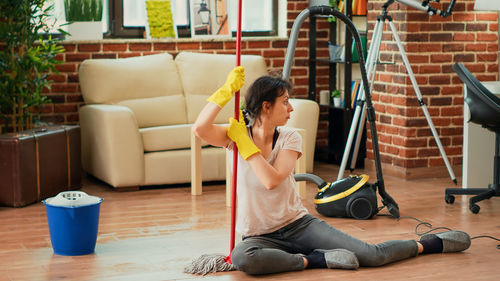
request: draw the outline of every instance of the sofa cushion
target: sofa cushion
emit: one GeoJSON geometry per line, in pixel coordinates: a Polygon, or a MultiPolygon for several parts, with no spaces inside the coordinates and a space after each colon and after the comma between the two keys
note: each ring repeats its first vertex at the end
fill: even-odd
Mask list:
{"type": "Polygon", "coordinates": [[[173,96],[168,96],[149,98],[126,100],[116,104],[126,106],[133,111],[138,123],[139,128],[160,126],[174,124],[187,124],[185,99],[183,95],[171,95],[173,96]]]}
{"type": "MultiPolygon", "coordinates": [[[[144,151],[148,152],[159,151],[171,150],[178,149],[189,149],[191,145],[190,143],[191,133],[192,124],[183,124],[179,125],[162,126],[147,128],[139,129],[140,134],[142,135],[144,147],[144,151]]],[[[204,141],[202,141],[202,146],[206,146],[208,144],[204,141]]]]}
{"type": "MultiPolygon", "coordinates": [[[[190,182],[191,176],[190,158],[191,154],[189,150],[176,150],[172,151],[166,151],[144,154],[145,171],[145,185],[155,185],[169,183],[183,183],[190,182]]],[[[202,150],[202,175],[201,177],[203,181],[224,180],[226,175],[226,154],[225,149],[221,148],[209,147],[202,150]]]]}
{"type": "Polygon", "coordinates": [[[99,103],[104,103],[113,104],[125,100],[182,94],[182,87],[176,65],[171,54],[166,53],[161,54],[128,58],[114,59],[92,59],[83,61],[79,69],[79,79],[83,98],[86,104],[99,103]]]}
{"type": "MultiPolygon", "coordinates": [[[[175,59],[181,79],[187,104],[187,117],[189,123],[194,123],[199,113],[206,103],[206,98],[223,85],[229,72],[234,68],[236,59],[234,55],[210,54],[202,53],[180,52],[175,59]]],[[[251,55],[241,55],[241,64],[245,69],[245,83],[240,92],[242,103],[249,85],[259,77],[268,74],[266,65],[263,57],[251,55]]],[[[234,115],[234,99],[232,99],[217,116],[215,123],[227,123],[229,118],[234,115]]]]}

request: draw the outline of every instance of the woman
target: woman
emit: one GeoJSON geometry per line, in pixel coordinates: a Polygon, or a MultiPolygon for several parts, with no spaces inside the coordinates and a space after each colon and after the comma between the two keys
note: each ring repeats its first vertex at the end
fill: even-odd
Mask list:
{"type": "Polygon", "coordinates": [[[193,127],[193,132],[211,145],[225,147],[232,150],[234,142],[239,150],[238,165],[238,213],[236,229],[243,237],[243,241],[232,250],[231,259],[236,268],[249,274],[264,274],[313,268],[334,268],[355,269],[360,266],[377,266],[427,253],[451,252],[462,251],[470,247],[470,236],[462,231],[449,231],[437,234],[429,234],[422,236],[420,241],[410,240],[393,240],[378,244],[369,244],[348,235],[332,227],[325,222],[310,215],[296,192],[293,171],[296,161],[301,155],[301,136],[291,128],[281,127],[287,123],[293,108],[289,101],[290,83],[279,78],[264,76],[256,80],[249,88],[245,98],[246,102],[245,119],[249,119],[249,127],[240,115],[240,121],[231,118],[229,127],[214,125],[215,117],[244,83],[244,71],[242,67],[237,67],[229,74],[225,84],[207,99],[208,103],[201,112],[193,127]]]}

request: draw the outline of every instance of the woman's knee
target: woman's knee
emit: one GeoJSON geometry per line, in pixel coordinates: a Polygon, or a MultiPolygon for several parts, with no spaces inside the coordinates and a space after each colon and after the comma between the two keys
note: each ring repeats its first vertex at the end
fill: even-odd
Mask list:
{"type": "Polygon", "coordinates": [[[255,262],[256,264],[255,257],[256,259],[255,251],[259,249],[256,247],[251,247],[247,248],[243,247],[236,247],[231,254],[231,261],[236,268],[240,271],[242,271],[248,274],[254,275],[260,273],[256,269],[255,262]]]}
{"type": "Polygon", "coordinates": [[[231,255],[231,260],[232,264],[238,268],[238,269],[244,264],[246,259],[244,251],[240,248],[242,247],[236,247],[232,250],[231,255]]]}

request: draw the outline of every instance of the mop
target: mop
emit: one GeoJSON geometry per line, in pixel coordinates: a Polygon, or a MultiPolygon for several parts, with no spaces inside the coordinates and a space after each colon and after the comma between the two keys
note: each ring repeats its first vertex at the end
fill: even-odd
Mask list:
{"type": "MultiPolygon", "coordinates": [[[[230,252],[228,256],[221,254],[205,254],[194,260],[189,265],[184,268],[184,272],[187,273],[204,275],[211,273],[236,270],[231,261],[231,253],[235,245],[235,234],[236,212],[237,168],[238,150],[236,144],[234,144],[233,155],[232,187],[231,214],[230,252]]],[[[242,0],[238,0],[238,18],[237,29],[236,52],[236,66],[241,66],[241,30],[242,0]]],[[[234,116],[235,120],[239,120],[239,115],[240,93],[238,90],[235,94],[235,101],[234,116]]]]}

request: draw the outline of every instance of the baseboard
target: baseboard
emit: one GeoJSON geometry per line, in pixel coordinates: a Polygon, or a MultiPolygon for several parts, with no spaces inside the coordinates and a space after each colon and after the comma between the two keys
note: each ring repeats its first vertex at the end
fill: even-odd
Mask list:
{"type": "MultiPolygon", "coordinates": [[[[384,175],[393,176],[404,179],[410,179],[433,178],[443,178],[450,177],[446,166],[432,167],[406,168],[392,165],[384,163],[382,163],[382,170],[384,175]]],[[[365,170],[370,171],[375,171],[375,165],[374,160],[365,158],[365,170]]],[[[452,166],[453,171],[456,177],[461,177],[462,171],[462,165],[452,166]]]]}

